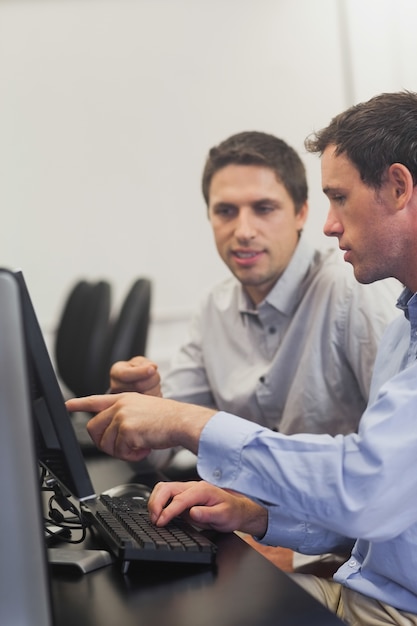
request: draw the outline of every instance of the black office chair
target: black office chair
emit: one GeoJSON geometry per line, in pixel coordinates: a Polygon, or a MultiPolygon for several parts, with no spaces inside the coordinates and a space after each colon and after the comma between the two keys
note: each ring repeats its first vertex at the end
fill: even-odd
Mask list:
{"type": "Polygon", "coordinates": [[[99,387],[104,392],[109,386],[109,374],[111,366],[117,361],[128,360],[134,356],[146,354],[147,341],[150,319],[152,284],[148,278],[140,278],[135,280],[128,292],[126,297],[121,306],[118,316],[111,322],[102,361],[101,375],[99,387]]]}
{"type": "Polygon", "coordinates": [[[102,280],[95,283],[90,283],[85,280],[80,280],[74,285],[67,298],[59,322],[55,342],[55,358],[58,375],[62,382],[72,394],[79,396],[94,394],[103,391],[99,387],[102,357],[108,334],[111,300],[111,288],[108,281],[102,280]]]}

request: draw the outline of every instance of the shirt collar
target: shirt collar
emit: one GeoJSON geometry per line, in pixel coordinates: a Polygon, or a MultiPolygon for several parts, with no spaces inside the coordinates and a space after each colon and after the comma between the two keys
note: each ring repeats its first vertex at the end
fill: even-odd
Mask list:
{"type": "Polygon", "coordinates": [[[409,310],[410,308],[417,309],[417,294],[412,292],[409,288],[404,288],[399,297],[396,304],[397,308],[403,311],[405,316],[408,320],[410,319],[409,310]]]}
{"type": "MultiPolygon", "coordinates": [[[[282,313],[286,315],[290,316],[298,304],[301,294],[301,283],[311,264],[315,253],[314,248],[301,236],[293,255],[289,263],[281,276],[263,301],[257,306],[258,310],[266,302],[282,313]]],[[[256,310],[241,285],[239,301],[239,309],[241,313],[254,313],[256,310]]]]}

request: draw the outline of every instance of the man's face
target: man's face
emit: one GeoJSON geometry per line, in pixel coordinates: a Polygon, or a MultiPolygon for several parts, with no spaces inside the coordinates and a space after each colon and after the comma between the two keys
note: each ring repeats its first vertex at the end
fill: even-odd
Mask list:
{"type": "Polygon", "coordinates": [[[344,259],[353,266],[356,279],[362,283],[368,283],[391,276],[399,277],[401,261],[405,258],[400,244],[398,216],[393,200],[395,191],[391,182],[387,180],[377,191],[362,181],[358,170],[344,154],[338,156],[334,154],[335,146],[329,146],[324,152],[322,158],[322,180],[323,190],[330,202],[330,208],[324,228],[324,233],[329,236],[336,236],[339,241],[339,248],[345,251],[344,259]]]}
{"type": "Polygon", "coordinates": [[[217,248],[221,258],[244,287],[253,302],[257,304],[263,300],[286,268],[298,243],[298,234],[305,222],[307,215],[307,203],[296,216],[293,201],[282,183],[279,183],[273,170],[265,166],[229,164],[215,173],[210,184],[208,213],[211,223],[217,248]]]}

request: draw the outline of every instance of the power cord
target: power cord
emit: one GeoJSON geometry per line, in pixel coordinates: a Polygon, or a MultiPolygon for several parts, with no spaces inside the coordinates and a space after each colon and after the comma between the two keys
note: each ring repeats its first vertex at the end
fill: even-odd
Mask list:
{"type": "Polygon", "coordinates": [[[57,480],[53,477],[48,476],[47,472],[42,472],[41,476],[42,484],[41,491],[48,492],[53,492],[48,501],[48,516],[44,516],[45,532],[50,535],[55,535],[54,531],[48,528],[49,524],[63,529],[69,531],[69,536],[60,535],[60,540],[73,544],[81,543],[85,540],[87,531],[89,527],[82,512],[69,498],[62,490],[57,480]],[[73,539],[71,535],[71,530],[77,530],[81,531],[81,537],[78,539],[73,539]]]}

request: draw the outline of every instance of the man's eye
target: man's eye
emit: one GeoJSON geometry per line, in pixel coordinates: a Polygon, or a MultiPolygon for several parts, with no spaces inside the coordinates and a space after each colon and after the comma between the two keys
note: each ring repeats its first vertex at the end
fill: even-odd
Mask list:
{"type": "Polygon", "coordinates": [[[345,202],[346,198],[346,196],[342,195],[336,195],[332,197],[333,201],[339,204],[343,204],[345,202]]]}
{"type": "Polygon", "coordinates": [[[260,205],[256,207],[256,212],[259,214],[266,214],[272,212],[274,209],[274,207],[270,205],[260,205]]]}
{"type": "Polygon", "coordinates": [[[233,208],[224,206],[225,207],[217,207],[214,212],[216,215],[224,217],[228,217],[232,215],[233,215],[233,208]]]}

